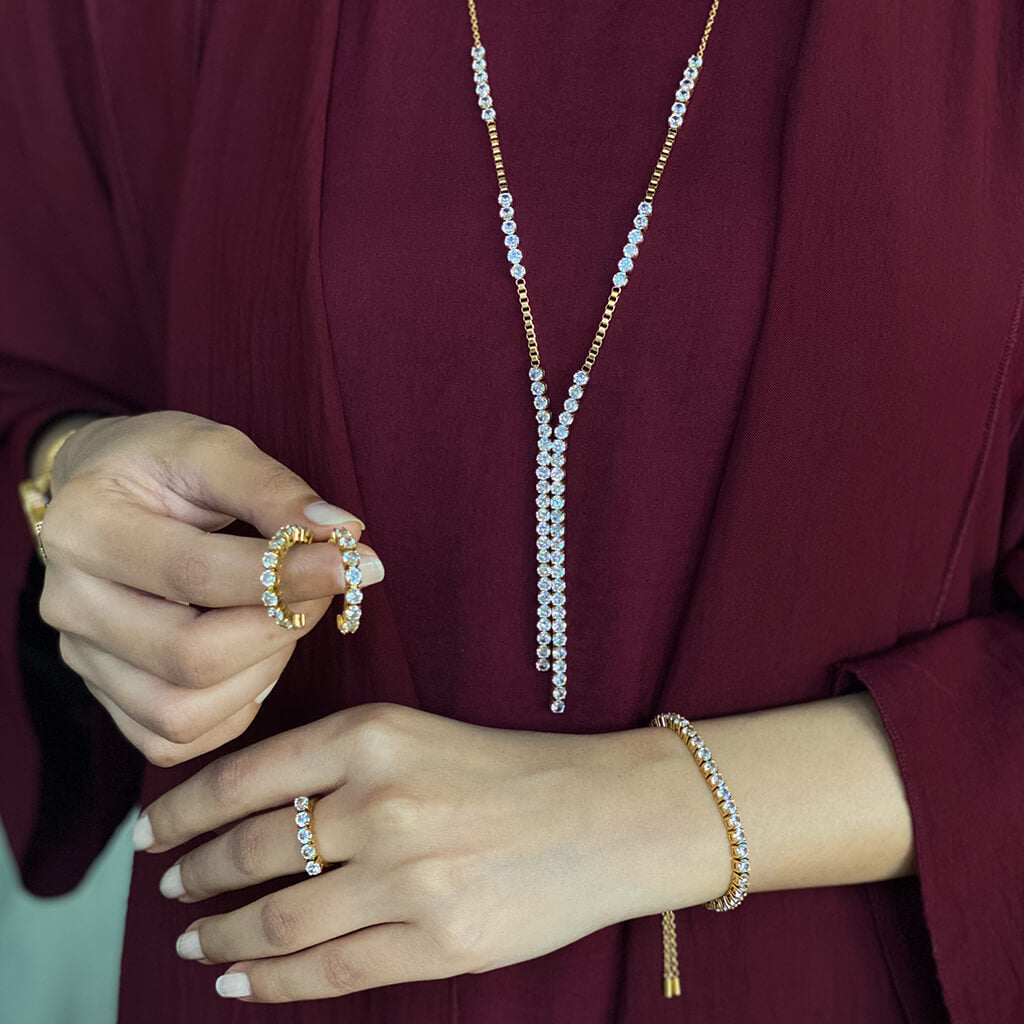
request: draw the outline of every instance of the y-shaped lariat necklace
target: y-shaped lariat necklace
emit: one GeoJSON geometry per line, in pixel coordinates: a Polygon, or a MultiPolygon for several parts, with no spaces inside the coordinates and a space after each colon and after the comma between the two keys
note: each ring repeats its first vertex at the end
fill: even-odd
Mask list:
{"type": "Polygon", "coordinates": [[[568,673],[564,534],[566,502],[565,467],[571,426],[577,414],[622,291],[628,282],[653,211],[653,201],[671,150],[684,119],[703,61],[703,56],[720,1],[713,0],[697,53],[690,57],[677,89],[668,120],[668,130],[642,202],[638,205],[596,333],[580,370],[576,372],[555,426],[552,419],[527,288],[523,253],[497,131],[497,119],[474,0],[467,0],[473,40],[471,52],[476,94],[489,139],[499,187],[498,202],[507,255],[520,306],[530,358],[529,380],[538,426],[536,517],[537,527],[538,605],[536,668],[542,672],[552,672],[551,712],[562,713],[566,710],[568,673]]]}

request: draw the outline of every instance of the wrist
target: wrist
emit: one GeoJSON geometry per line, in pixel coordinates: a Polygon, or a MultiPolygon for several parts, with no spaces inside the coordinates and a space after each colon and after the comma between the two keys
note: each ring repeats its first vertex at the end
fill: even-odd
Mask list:
{"type": "Polygon", "coordinates": [[[671,730],[646,728],[601,736],[602,760],[608,781],[599,797],[607,839],[604,847],[609,852],[605,882],[615,895],[618,921],[645,916],[669,909],[699,905],[720,895],[727,889],[731,875],[730,845],[716,802],[687,748],[671,730]]]}

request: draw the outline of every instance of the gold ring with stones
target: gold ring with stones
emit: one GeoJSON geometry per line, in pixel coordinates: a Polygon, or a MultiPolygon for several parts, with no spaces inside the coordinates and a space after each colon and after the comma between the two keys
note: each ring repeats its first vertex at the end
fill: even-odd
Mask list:
{"type": "Polygon", "coordinates": [[[317,800],[304,796],[295,797],[293,802],[296,812],[295,823],[298,827],[297,838],[301,846],[301,853],[305,862],[305,870],[308,876],[315,876],[323,872],[328,865],[319,854],[313,820],[313,810],[317,800]]]}
{"type": "Polygon", "coordinates": [[[312,532],[302,527],[288,524],[278,529],[269,542],[268,548],[262,557],[262,571],[259,580],[265,589],[261,600],[266,607],[268,616],[284,629],[302,628],[305,624],[305,614],[291,611],[281,593],[280,571],[286,554],[296,543],[308,544],[313,542],[312,532]]]}
{"type": "Polygon", "coordinates": [[[360,587],[363,578],[360,566],[360,557],[354,537],[345,527],[339,527],[332,532],[329,540],[338,546],[346,570],[345,577],[347,587],[344,597],[344,605],[342,613],[337,616],[337,628],[343,634],[353,634],[358,628],[361,620],[363,595],[360,587]]]}

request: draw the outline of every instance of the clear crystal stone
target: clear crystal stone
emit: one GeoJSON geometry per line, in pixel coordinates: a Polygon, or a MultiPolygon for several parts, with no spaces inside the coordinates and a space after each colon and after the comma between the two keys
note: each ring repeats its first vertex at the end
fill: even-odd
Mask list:
{"type": "Polygon", "coordinates": [[[511,276],[520,281],[525,275],[525,267],[520,263],[515,263],[510,269],[511,276]]]}
{"type": "Polygon", "coordinates": [[[560,699],[558,700],[554,700],[551,705],[551,711],[557,714],[564,713],[565,709],[565,701],[560,699]]]}
{"type": "Polygon", "coordinates": [[[538,424],[545,425],[549,424],[550,420],[550,412],[546,409],[541,409],[536,413],[536,417],[538,424]]]}
{"type": "Polygon", "coordinates": [[[536,475],[538,479],[545,480],[550,478],[552,470],[548,466],[538,466],[536,470],[536,475]]]}
{"type": "Polygon", "coordinates": [[[471,55],[474,59],[481,58],[485,55],[485,50],[483,46],[478,46],[474,45],[471,49],[471,55]]]}
{"type": "Polygon", "coordinates": [[[671,128],[680,128],[683,122],[683,117],[673,114],[668,118],[668,122],[671,128]]]}
{"type": "Polygon", "coordinates": [[[274,551],[267,551],[262,557],[262,565],[266,568],[270,569],[278,565],[279,557],[274,551]]]}
{"type": "Polygon", "coordinates": [[[493,107],[482,110],[481,115],[485,121],[490,122],[495,120],[495,111],[493,107]]]}
{"type": "Polygon", "coordinates": [[[560,454],[564,453],[566,450],[566,443],[562,440],[558,440],[553,442],[551,446],[551,451],[560,454]]]}
{"type": "Polygon", "coordinates": [[[346,591],[344,597],[345,601],[351,604],[360,604],[363,600],[363,594],[361,590],[357,588],[353,588],[346,591]]]}
{"type": "Polygon", "coordinates": [[[743,859],[738,862],[736,866],[738,871],[743,872],[749,871],[749,860],[743,859]]]}
{"type": "Polygon", "coordinates": [[[529,379],[532,381],[540,381],[544,375],[543,369],[539,367],[531,367],[529,371],[529,379]]]}
{"type": "Polygon", "coordinates": [[[516,234],[505,236],[505,244],[507,248],[518,248],[520,240],[516,234]]]}
{"type": "Polygon", "coordinates": [[[486,71],[475,71],[474,76],[474,83],[479,84],[487,82],[488,78],[486,71]]]}
{"type": "Polygon", "coordinates": [[[643,243],[643,235],[641,231],[635,228],[630,230],[627,237],[630,242],[636,245],[643,243]]]}
{"type": "Polygon", "coordinates": [[[362,614],[362,608],[357,605],[345,608],[344,617],[351,621],[356,621],[360,619],[362,614]]]}
{"type": "Polygon", "coordinates": [[[284,546],[285,542],[284,538],[278,537],[275,536],[270,542],[269,545],[270,548],[276,550],[284,546]]]}
{"type": "Polygon", "coordinates": [[[270,609],[270,615],[274,614],[273,609],[277,606],[279,599],[277,595],[271,590],[265,590],[262,596],[262,603],[270,609]]]}
{"type": "Polygon", "coordinates": [[[639,247],[629,242],[627,245],[623,247],[623,254],[628,257],[634,258],[638,255],[639,247]]]}
{"type": "Polygon", "coordinates": [[[301,827],[309,825],[311,819],[308,811],[304,810],[296,814],[295,819],[295,824],[301,827]]]}
{"type": "Polygon", "coordinates": [[[260,583],[266,587],[272,586],[277,580],[276,573],[272,570],[265,570],[260,576],[260,583]]]}
{"type": "Polygon", "coordinates": [[[722,804],[722,811],[727,814],[731,815],[735,813],[736,809],[735,804],[730,800],[722,804]]]}
{"type": "Polygon", "coordinates": [[[579,404],[577,400],[573,398],[568,398],[564,404],[564,410],[571,412],[575,412],[579,409],[579,404]]]}
{"type": "Polygon", "coordinates": [[[550,661],[546,659],[538,659],[536,663],[536,669],[539,671],[549,671],[551,667],[550,661]]]}
{"type": "Polygon", "coordinates": [[[308,860],[305,865],[306,873],[310,876],[316,876],[320,874],[322,870],[322,868],[320,864],[313,860],[308,860]]]}
{"type": "Polygon", "coordinates": [[[342,557],[343,563],[348,567],[358,566],[360,562],[360,556],[358,552],[350,550],[351,551],[346,551],[342,557]]]}
{"type": "Polygon", "coordinates": [[[303,828],[298,831],[297,836],[298,841],[303,844],[311,842],[313,838],[312,831],[307,828],[303,828]]]}
{"type": "Polygon", "coordinates": [[[554,699],[560,700],[564,700],[567,692],[565,687],[561,686],[553,687],[552,695],[554,699]]]}
{"type": "Polygon", "coordinates": [[[302,796],[296,798],[293,802],[296,811],[300,811],[308,809],[309,803],[308,797],[302,796]]]}
{"type": "Polygon", "coordinates": [[[556,660],[564,660],[567,655],[567,648],[563,645],[553,647],[553,655],[556,660]]]}
{"type": "Polygon", "coordinates": [[[559,422],[563,424],[568,425],[572,423],[574,418],[572,412],[568,411],[562,411],[559,415],[559,422]]]}
{"type": "Polygon", "coordinates": [[[515,235],[517,228],[517,226],[514,220],[506,220],[502,223],[501,230],[507,235],[515,235]]]}
{"type": "Polygon", "coordinates": [[[490,95],[490,89],[485,77],[485,80],[477,84],[475,92],[479,96],[490,95]]]}
{"type": "Polygon", "coordinates": [[[561,495],[565,493],[565,488],[564,483],[555,481],[557,482],[552,482],[549,488],[549,492],[554,495],[561,495]]]}
{"type": "Polygon", "coordinates": [[[301,849],[302,856],[307,860],[314,858],[317,854],[316,848],[311,844],[304,844],[301,849]]]}
{"type": "Polygon", "coordinates": [[[613,285],[618,288],[622,288],[626,286],[628,282],[628,278],[626,274],[618,271],[613,277],[612,280],[613,285]]]}
{"type": "Polygon", "coordinates": [[[671,113],[680,117],[686,113],[686,102],[676,102],[671,109],[671,113]]]}
{"type": "Polygon", "coordinates": [[[472,65],[473,70],[479,73],[482,73],[486,71],[486,61],[482,58],[474,58],[472,65]]]}
{"type": "Polygon", "coordinates": [[[522,251],[516,248],[512,248],[507,253],[507,258],[509,262],[516,263],[520,262],[523,257],[522,251]]]}
{"type": "Polygon", "coordinates": [[[584,386],[589,380],[589,374],[582,370],[576,372],[573,377],[573,381],[575,385],[584,386]]]}
{"type": "Polygon", "coordinates": [[[505,207],[500,210],[500,216],[503,221],[509,221],[514,219],[514,211],[512,207],[505,207]]]}
{"type": "Polygon", "coordinates": [[[638,212],[648,217],[652,212],[652,204],[648,201],[644,200],[638,206],[638,212]]]}
{"type": "Polygon", "coordinates": [[[648,219],[645,215],[639,214],[632,220],[636,229],[645,229],[648,225],[648,219]]]}
{"type": "Polygon", "coordinates": [[[618,269],[623,272],[627,273],[633,269],[633,262],[631,258],[627,257],[623,257],[618,263],[618,269]]]}
{"type": "Polygon", "coordinates": [[[561,646],[565,646],[567,641],[565,632],[560,632],[553,635],[551,639],[554,644],[561,646]]]}
{"type": "Polygon", "coordinates": [[[748,849],[745,843],[741,843],[736,846],[735,852],[737,856],[742,859],[747,858],[748,854],[748,849]]]}
{"type": "Polygon", "coordinates": [[[361,570],[357,567],[353,567],[348,569],[345,574],[345,578],[348,583],[353,586],[357,586],[361,583],[363,578],[361,570]]]}
{"type": "Polygon", "coordinates": [[[554,433],[557,439],[563,440],[567,438],[569,433],[568,428],[563,425],[560,425],[554,429],[554,433]]]}
{"type": "Polygon", "coordinates": [[[537,379],[531,383],[531,392],[535,395],[544,395],[547,386],[541,380],[537,379]]]}

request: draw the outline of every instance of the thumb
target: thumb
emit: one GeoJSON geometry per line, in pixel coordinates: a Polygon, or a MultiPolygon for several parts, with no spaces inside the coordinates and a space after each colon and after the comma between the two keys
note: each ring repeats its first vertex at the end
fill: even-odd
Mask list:
{"type": "Polygon", "coordinates": [[[285,523],[307,526],[318,540],[325,540],[333,528],[344,525],[358,541],[365,526],[361,519],[350,511],[324,500],[297,474],[264,452],[247,436],[233,427],[222,430],[202,432],[189,447],[188,459],[193,477],[194,490],[188,498],[212,511],[226,514],[255,526],[263,536],[269,537],[285,523]]]}

